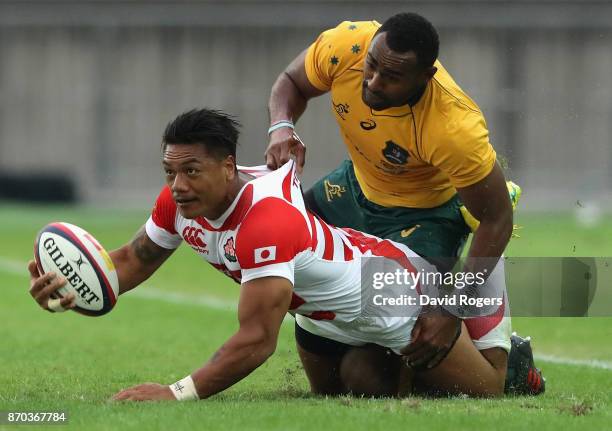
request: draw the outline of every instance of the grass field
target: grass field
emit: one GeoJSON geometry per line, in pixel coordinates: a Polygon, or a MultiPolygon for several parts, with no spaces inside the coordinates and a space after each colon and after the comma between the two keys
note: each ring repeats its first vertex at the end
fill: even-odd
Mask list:
{"type": "MultiPolygon", "coordinates": [[[[533,336],[538,362],[548,379],[546,395],[535,398],[523,397],[488,400],[408,398],[404,400],[312,397],[295,351],[291,324],[284,324],[276,354],[251,376],[222,394],[198,403],[113,403],[108,399],[122,388],[149,381],[172,383],[201,365],[238,326],[234,310],[238,287],[204,263],[188,249],[182,246],[169,261],[146,285],[123,297],[110,315],[94,319],[71,313],[54,315],[41,311],[27,293],[28,284],[25,263],[31,257],[34,237],[38,229],[48,222],[60,220],[78,224],[93,233],[109,250],[124,244],[145,220],[148,213],[101,210],[1,205],[0,210],[0,285],[4,294],[0,305],[0,360],[0,411],[67,411],[69,429],[203,429],[242,430],[259,429],[298,430],[491,429],[583,430],[612,428],[612,318],[515,318],[512,325],[520,334],[533,336]]],[[[520,239],[513,240],[507,254],[513,256],[612,256],[612,222],[588,228],[577,226],[572,217],[555,215],[519,216],[515,220],[523,226],[520,239]]],[[[34,427],[1,425],[0,429],[29,429],[34,427]]]]}

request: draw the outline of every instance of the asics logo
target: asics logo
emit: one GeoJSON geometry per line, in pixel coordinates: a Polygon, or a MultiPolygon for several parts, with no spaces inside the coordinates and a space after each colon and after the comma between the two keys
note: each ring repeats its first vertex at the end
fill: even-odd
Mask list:
{"type": "Polygon", "coordinates": [[[202,240],[203,234],[203,230],[195,227],[188,226],[183,230],[182,235],[186,242],[193,247],[200,248],[206,248],[206,243],[202,240]]]}

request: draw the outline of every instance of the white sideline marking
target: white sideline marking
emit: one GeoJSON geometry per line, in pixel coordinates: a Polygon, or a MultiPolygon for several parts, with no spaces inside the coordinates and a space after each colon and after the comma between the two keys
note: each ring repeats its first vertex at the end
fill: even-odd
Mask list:
{"type": "Polygon", "coordinates": [[[542,354],[538,354],[534,353],[534,359],[556,364],[567,365],[580,366],[608,370],[612,370],[612,362],[610,362],[599,360],[584,360],[565,358],[554,355],[542,354]]]}
{"type": "Polygon", "coordinates": [[[19,275],[27,275],[28,273],[27,267],[27,263],[11,259],[5,258],[0,256],[0,270],[9,273],[19,275]]]}
{"type": "Polygon", "coordinates": [[[237,309],[237,305],[235,301],[229,301],[217,297],[206,295],[191,295],[173,292],[169,292],[149,286],[143,286],[133,291],[126,293],[126,297],[136,297],[144,299],[158,300],[171,303],[183,305],[194,305],[208,308],[218,310],[235,312],[237,309]]]}
{"type": "MultiPolygon", "coordinates": [[[[208,295],[191,295],[173,292],[169,292],[149,286],[142,286],[141,288],[128,293],[126,297],[135,297],[150,300],[154,300],[183,305],[193,305],[218,310],[235,312],[237,308],[237,303],[208,295]]],[[[541,354],[536,353],[533,357],[537,360],[555,364],[577,366],[599,369],[608,370],[612,371],[612,362],[597,360],[584,360],[560,357],[555,355],[541,354]]],[[[0,272],[4,271],[11,274],[27,276],[27,263],[3,257],[0,256],[0,272]]],[[[286,316],[284,322],[292,321],[292,317],[286,316]]]]}
{"type": "MultiPolygon", "coordinates": [[[[126,297],[136,297],[151,300],[155,300],[182,305],[198,306],[211,309],[236,313],[237,309],[237,303],[212,296],[203,294],[193,295],[166,291],[149,286],[141,286],[140,289],[126,293],[126,297]]],[[[283,323],[291,323],[295,320],[287,313],[283,319],[283,323]]]]}
{"type": "MultiPolygon", "coordinates": [[[[137,289],[130,292],[126,293],[126,297],[136,297],[146,299],[155,300],[184,305],[190,305],[203,306],[212,309],[230,311],[234,312],[237,308],[236,302],[227,300],[212,296],[203,294],[197,295],[191,295],[180,293],[164,291],[151,286],[144,285],[137,289]]],[[[11,274],[28,276],[27,263],[7,258],[0,256],[0,270],[11,274]]]]}

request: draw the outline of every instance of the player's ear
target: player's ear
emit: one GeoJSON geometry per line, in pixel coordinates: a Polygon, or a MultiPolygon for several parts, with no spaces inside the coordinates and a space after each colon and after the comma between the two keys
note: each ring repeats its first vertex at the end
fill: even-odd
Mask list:
{"type": "Polygon", "coordinates": [[[432,79],[435,74],[437,71],[437,67],[433,66],[432,66],[425,69],[425,75],[428,80],[432,79]]]}
{"type": "Polygon", "coordinates": [[[223,166],[225,171],[227,180],[230,181],[234,179],[234,178],[237,174],[236,161],[234,156],[230,155],[229,155],[224,159],[223,164],[223,166]]]}

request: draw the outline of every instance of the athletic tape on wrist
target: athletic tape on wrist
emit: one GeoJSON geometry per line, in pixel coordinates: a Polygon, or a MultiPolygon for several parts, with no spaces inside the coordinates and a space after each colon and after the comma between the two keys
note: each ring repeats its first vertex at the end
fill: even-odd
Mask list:
{"type": "Polygon", "coordinates": [[[191,376],[189,375],[184,378],[170,385],[169,386],[176,399],[180,401],[193,400],[198,400],[199,398],[198,394],[196,390],[194,382],[191,376]]]}
{"type": "Polygon", "coordinates": [[[66,310],[60,303],[61,299],[57,298],[49,298],[47,306],[51,311],[58,312],[65,312],[66,310]]]}
{"type": "Polygon", "coordinates": [[[300,143],[303,147],[306,147],[304,143],[301,139],[297,134],[295,131],[294,131],[292,135],[294,139],[300,143]]]}
{"type": "Polygon", "coordinates": [[[269,135],[276,130],[281,129],[279,128],[287,127],[292,129],[296,129],[292,121],[286,120],[282,120],[274,123],[269,127],[268,131],[268,135],[269,135]]]}

